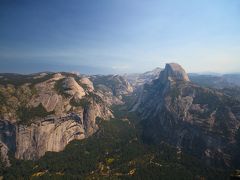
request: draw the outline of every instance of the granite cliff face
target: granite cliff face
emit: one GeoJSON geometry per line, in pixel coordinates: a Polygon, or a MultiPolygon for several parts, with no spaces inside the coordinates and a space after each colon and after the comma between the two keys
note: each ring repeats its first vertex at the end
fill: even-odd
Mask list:
{"type": "Polygon", "coordinates": [[[75,139],[83,139],[90,136],[98,130],[98,120],[108,119],[113,117],[108,104],[99,96],[92,83],[87,77],[78,76],[74,74],[64,73],[44,73],[44,74],[20,76],[14,75],[9,75],[0,81],[0,135],[2,159],[8,163],[6,151],[10,151],[15,154],[15,157],[19,159],[37,159],[44,155],[46,151],[61,151],[71,141],[75,139]],[[20,78],[16,81],[14,80],[20,78]]]}
{"type": "Polygon", "coordinates": [[[69,142],[75,139],[84,139],[88,135],[84,128],[84,126],[81,122],[79,117],[79,122],[77,119],[71,118],[65,120],[63,119],[42,120],[28,126],[21,125],[16,127],[16,148],[15,157],[18,159],[37,159],[44,155],[48,151],[52,151],[57,152],[62,151],[69,142]]]}
{"type": "Polygon", "coordinates": [[[1,162],[2,162],[4,166],[8,167],[10,166],[10,162],[8,156],[9,149],[12,149],[14,152],[16,149],[16,145],[15,136],[16,138],[15,130],[15,126],[10,123],[7,121],[0,121],[0,140],[1,138],[0,145],[0,156],[1,162]]]}
{"type": "Polygon", "coordinates": [[[168,63],[170,64],[166,64],[164,71],[163,70],[160,74],[160,78],[159,80],[163,83],[167,83],[169,81],[190,81],[188,76],[185,71],[179,64],[173,63],[168,63]]]}
{"type": "Polygon", "coordinates": [[[162,70],[162,68],[158,68],[160,67],[153,69],[152,71],[148,71],[143,73],[125,74],[124,76],[133,87],[135,89],[136,89],[141,86],[142,86],[147,83],[151,83],[151,82],[159,77],[160,73],[162,70]]]}
{"type": "Polygon", "coordinates": [[[103,76],[99,75],[93,76],[84,76],[68,73],[40,73],[32,75],[26,75],[6,74],[0,75],[0,157],[7,167],[10,163],[8,156],[9,151],[18,159],[36,160],[43,156],[47,151],[62,151],[70,141],[83,139],[89,137],[97,131],[99,122],[113,117],[110,106],[124,103],[124,96],[132,95],[130,100],[136,99],[131,111],[136,111],[140,118],[140,123],[143,128],[143,138],[145,142],[158,144],[162,142],[165,142],[178,148],[180,152],[185,152],[205,161],[207,164],[217,166],[231,166],[234,159],[239,156],[240,140],[236,135],[240,136],[240,102],[222,91],[202,87],[191,82],[183,68],[177,64],[171,63],[166,65],[164,70],[157,69],[154,73],[148,73],[149,81],[145,79],[145,84],[137,85],[134,94],[132,85],[125,78],[118,75],[113,75],[103,76]]]}
{"type": "Polygon", "coordinates": [[[98,91],[97,91],[99,96],[106,102],[109,104],[114,105],[119,104],[123,104],[123,96],[128,95],[129,95],[133,92],[133,88],[129,82],[123,77],[119,75],[105,75],[107,76],[101,75],[95,75],[97,76],[92,76],[91,79],[94,85],[98,91]]]}
{"type": "Polygon", "coordinates": [[[143,136],[146,142],[160,143],[164,141],[178,147],[180,152],[183,151],[191,154],[203,160],[207,163],[222,166],[230,166],[234,159],[236,144],[236,134],[240,125],[240,102],[215,90],[201,87],[190,82],[187,75],[180,65],[170,63],[166,65],[165,69],[161,73],[159,78],[151,83],[145,85],[135,104],[134,108],[142,119],[143,131],[143,136]]]}

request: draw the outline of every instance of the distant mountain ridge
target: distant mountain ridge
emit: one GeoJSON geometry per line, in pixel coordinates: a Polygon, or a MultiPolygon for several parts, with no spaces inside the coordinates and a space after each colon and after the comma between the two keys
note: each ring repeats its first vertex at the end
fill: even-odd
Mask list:
{"type": "Polygon", "coordinates": [[[190,76],[189,76],[191,80],[192,81],[202,86],[214,88],[220,89],[225,88],[231,87],[240,86],[240,74],[226,74],[219,76],[210,75],[206,75],[190,74],[190,76]]]}
{"type": "Polygon", "coordinates": [[[114,104],[122,104],[122,95],[128,94],[132,91],[131,86],[122,77],[113,75],[107,76],[99,76],[89,77],[85,75],[79,75],[72,73],[53,73],[43,72],[28,75],[10,74],[0,74],[0,139],[2,158],[6,162],[8,162],[7,151],[13,153],[17,159],[38,159],[44,155],[46,151],[53,151],[57,152],[62,151],[69,142],[76,139],[83,139],[88,137],[95,133],[98,129],[98,123],[103,120],[107,120],[113,117],[110,106],[114,104]]]}
{"type": "MultiPolygon", "coordinates": [[[[167,63],[164,69],[158,68],[142,74],[108,75],[85,75],[76,73],[60,72],[43,72],[26,75],[6,73],[0,74],[0,162],[0,166],[7,167],[11,166],[18,170],[20,164],[24,164],[25,171],[15,173],[18,175],[27,173],[29,178],[41,173],[49,177],[53,175],[67,177],[72,173],[71,161],[63,165],[64,160],[73,160],[76,165],[73,176],[79,177],[83,174],[87,177],[108,176],[115,177],[128,176],[134,178],[134,174],[143,173],[145,178],[148,174],[163,174],[172,169],[180,175],[182,171],[179,167],[184,168],[184,176],[188,173],[194,178],[214,176],[215,170],[219,169],[227,177],[233,168],[240,168],[240,88],[238,84],[238,75],[210,76],[206,75],[188,74],[178,63],[167,63]],[[86,170],[84,166],[84,158],[90,161],[86,170]],[[201,172],[205,167],[210,174],[201,172]],[[201,168],[197,167],[195,162],[201,163],[201,168]],[[138,148],[142,149],[142,154],[138,154],[138,148]],[[127,159],[128,155],[138,159],[127,159]],[[25,163],[31,163],[38,162],[34,165],[27,165],[25,163]],[[115,139],[115,133],[122,136],[115,139]],[[59,157],[64,159],[58,165],[59,157]],[[168,156],[175,156],[171,161],[168,156]],[[168,147],[171,152],[165,152],[168,147]],[[191,159],[184,159],[185,155],[191,159]],[[162,167],[162,160],[166,161],[162,167]],[[97,144],[100,138],[102,143],[97,144]],[[78,164],[80,158],[82,165],[78,164]],[[58,153],[46,153],[49,152],[60,152],[58,153]],[[209,167],[218,168],[213,170],[209,167]],[[72,151],[74,155],[68,153],[72,151]]],[[[8,175],[12,173],[10,168],[8,175]]]]}
{"type": "MultiPolygon", "coordinates": [[[[202,86],[213,88],[217,88],[219,89],[240,86],[240,75],[239,73],[227,74],[221,74],[215,73],[207,74],[209,73],[204,74],[194,73],[188,73],[189,79],[193,82],[202,86]]],[[[160,73],[163,69],[158,67],[158,68],[153,69],[152,71],[148,71],[143,73],[127,74],[123,75],[129,82],[133,87],[138,87],[146,83],[149,83],[159,77],[160,73]]]]}
{"type": "Polygon", "coordinates": [[[152,80],[157,79],[159,75],[162,70],[163,69],[158,67],[152,70],[153,71],[148,71],[144,73],[127,74],[124,75],[124,76],[129,82],[132,86],[136,88],[137,87],[138,87],[146,83],[150,83],[152,80]]]}
{"type": "Polygon", "coordinates": [[[160,143],[161,141],[165,141],[176,146],[185,152],[187,152],[196,156],[210,164],[229,166],[231,166],[235,158],[237,152],[236,147],[236,134],[240,132],[239,128],[240,124],[240,102],[235,99],[215,90],[205,88],[190,82],[188,76],[179,64],[167,64],[165,68],[160,74],[159,78],[155,80],[150,84],[146,84],[143,88],[141,95],[137,99],[134,108],[138,113],[142,120],[141,122],[143,126],[143,136],[146,142],[160,143]]]}

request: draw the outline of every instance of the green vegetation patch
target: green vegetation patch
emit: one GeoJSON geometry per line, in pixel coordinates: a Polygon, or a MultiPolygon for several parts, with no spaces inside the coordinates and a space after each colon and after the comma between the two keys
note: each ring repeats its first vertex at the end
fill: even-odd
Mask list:
{"type": "Polygon", "coordinates": [[[115,112],[119,118],[108,121],[101,121],[99,130],[92,136],[87,139],[79,141],[76,140],[67,145],[63,152],[47,152],[46,155],[39,160],[35,161],[12,160],[12,166],[3,172],[4,179],[30,179],[34,178],[45,179],[130,179],[202,179],[228,179],[229,172],[208,167],[203,164],[197,159],[179,152],[173,147],[167,144],[163,143],[157,146],[144,144],[141,139],[141,132],[134,122],[139,122],[126,114],[124,116],[124,108],[120,108],[115,107],[115,112]],[[130,121],[123,121],[120,116],[126,117],[130,121]]]}
{"type": "Polygon", "coordinates": [[[88,85],[83,83],[82,83],[78,80],[77,82],[85,91],[88,90],[88,85]]]}
{"type": "Polygon", "coordinates": [[[1,90],[0,92],[0,105],[2,105],[6,104],[6,100],[5,96],[1,93],[1,90]]]}
{"type": "Polygon", "coordinates": [[[17,114],[20,120],[21,120],[20,123],[27,124],[31,122],[31,120],[32,120],[37,117],[42,118],[54,113],[55,112],[47,112],[43,106],[41,105],[43,104],[40,104],[36,107],[30,107],[30,108],[23,106],[19,107],[17,111],[17,114]]]}
{"type": "Polygon", "coordinates": [[[180,91],[176,86],[174,87],[173,87],[169,93],[169,95],[172,99],[172,104],[174,100],[179,97],[180,93],[180,91]]]}
{"type": "Polygon", "coordinates": [[[90,103],[89,99],[85,97],[79,100],[75,100],[73,97],[70,101],[71,106],[80,107],[86,108],[89,107],[90,103]]]}
{"type": "Polygon", "coordinates": [[[210,110],[214,110],[220,105],[222,105],[221,101],[218,96],[214,93],[215,92],[209,89],[208,91],[203,90],[205,89],[200,88],[196,89],[195,97],[193,101],[193,104],[208,105],[208,107],[210,110]]]}
{"type": "Polygon", "coordinates": [[[55,83],[54,88],[56,91],[57,92],[61,95],[67,98],[72,97],[68,94],[64,92],[67,90],[67,89],[63,87],[63,82],[65,79],[64,77],[63,79],[57,80],[55,83]]]}
{"type": "Polygon", "coordinates": [[[51,78],[53,74],[51,74],[51,73],[39,78],[33,78],[37,76],[35,75],[28,75],[16,74],[7,73],[3,74],[0,74],[1,77],[2,75],[2,78],[0,78],[0,84],[4,85],[11,84],[18,87],[26,83],[30,83],[32,88],[35,84],[43,82],[51,78]]]}
{"type": "Polygon", "coordinates": [[[97,103],[103,103],[103,101],[101,97],[96,94],[95,94],[91,92],[90,91],[88,96],[86,97],[91,98],[92,98],[94,102],[95,101],[97,103]]]}

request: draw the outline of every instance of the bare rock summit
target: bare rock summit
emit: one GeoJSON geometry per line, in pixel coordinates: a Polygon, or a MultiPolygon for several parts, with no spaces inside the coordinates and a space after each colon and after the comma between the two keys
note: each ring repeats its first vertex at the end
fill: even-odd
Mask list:
{"type": "Polygon", "coordinates": [[[166,64],[165,68],[160,74],[160,81],[164,82],[169,81],[186,81],[186,82],[190,81],[188,76],[184,69],[178,64],[174,63],[170,63],[166,64]]]}

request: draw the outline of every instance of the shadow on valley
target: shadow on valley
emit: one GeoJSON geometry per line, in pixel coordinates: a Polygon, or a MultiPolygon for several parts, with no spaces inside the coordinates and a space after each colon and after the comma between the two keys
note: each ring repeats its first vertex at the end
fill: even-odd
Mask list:
{"type": "Polygon", "coordinates": [[[12,167],[1,171],[5,179],[103,179],[107,178],[114,179],[189,179],[228,179],[229,175],[229,171],[207,167],[194,157],[184,154],[177,149],[172,147],[167,144],[163,143],[157,146],[149,144],[143,143],[141,136],[142,132],[140,124],[136,115],[128,112],[126,106],[116,106],[112,108],[114,112],[115,118],[108,121],[101,121],[99,130],[92,136],[83,140],[75,140],[68,144],[64,151],[60,152],[48,152],[40,159],[36,161],[30,161],[18,160],[11,158],[12,167]]]}

